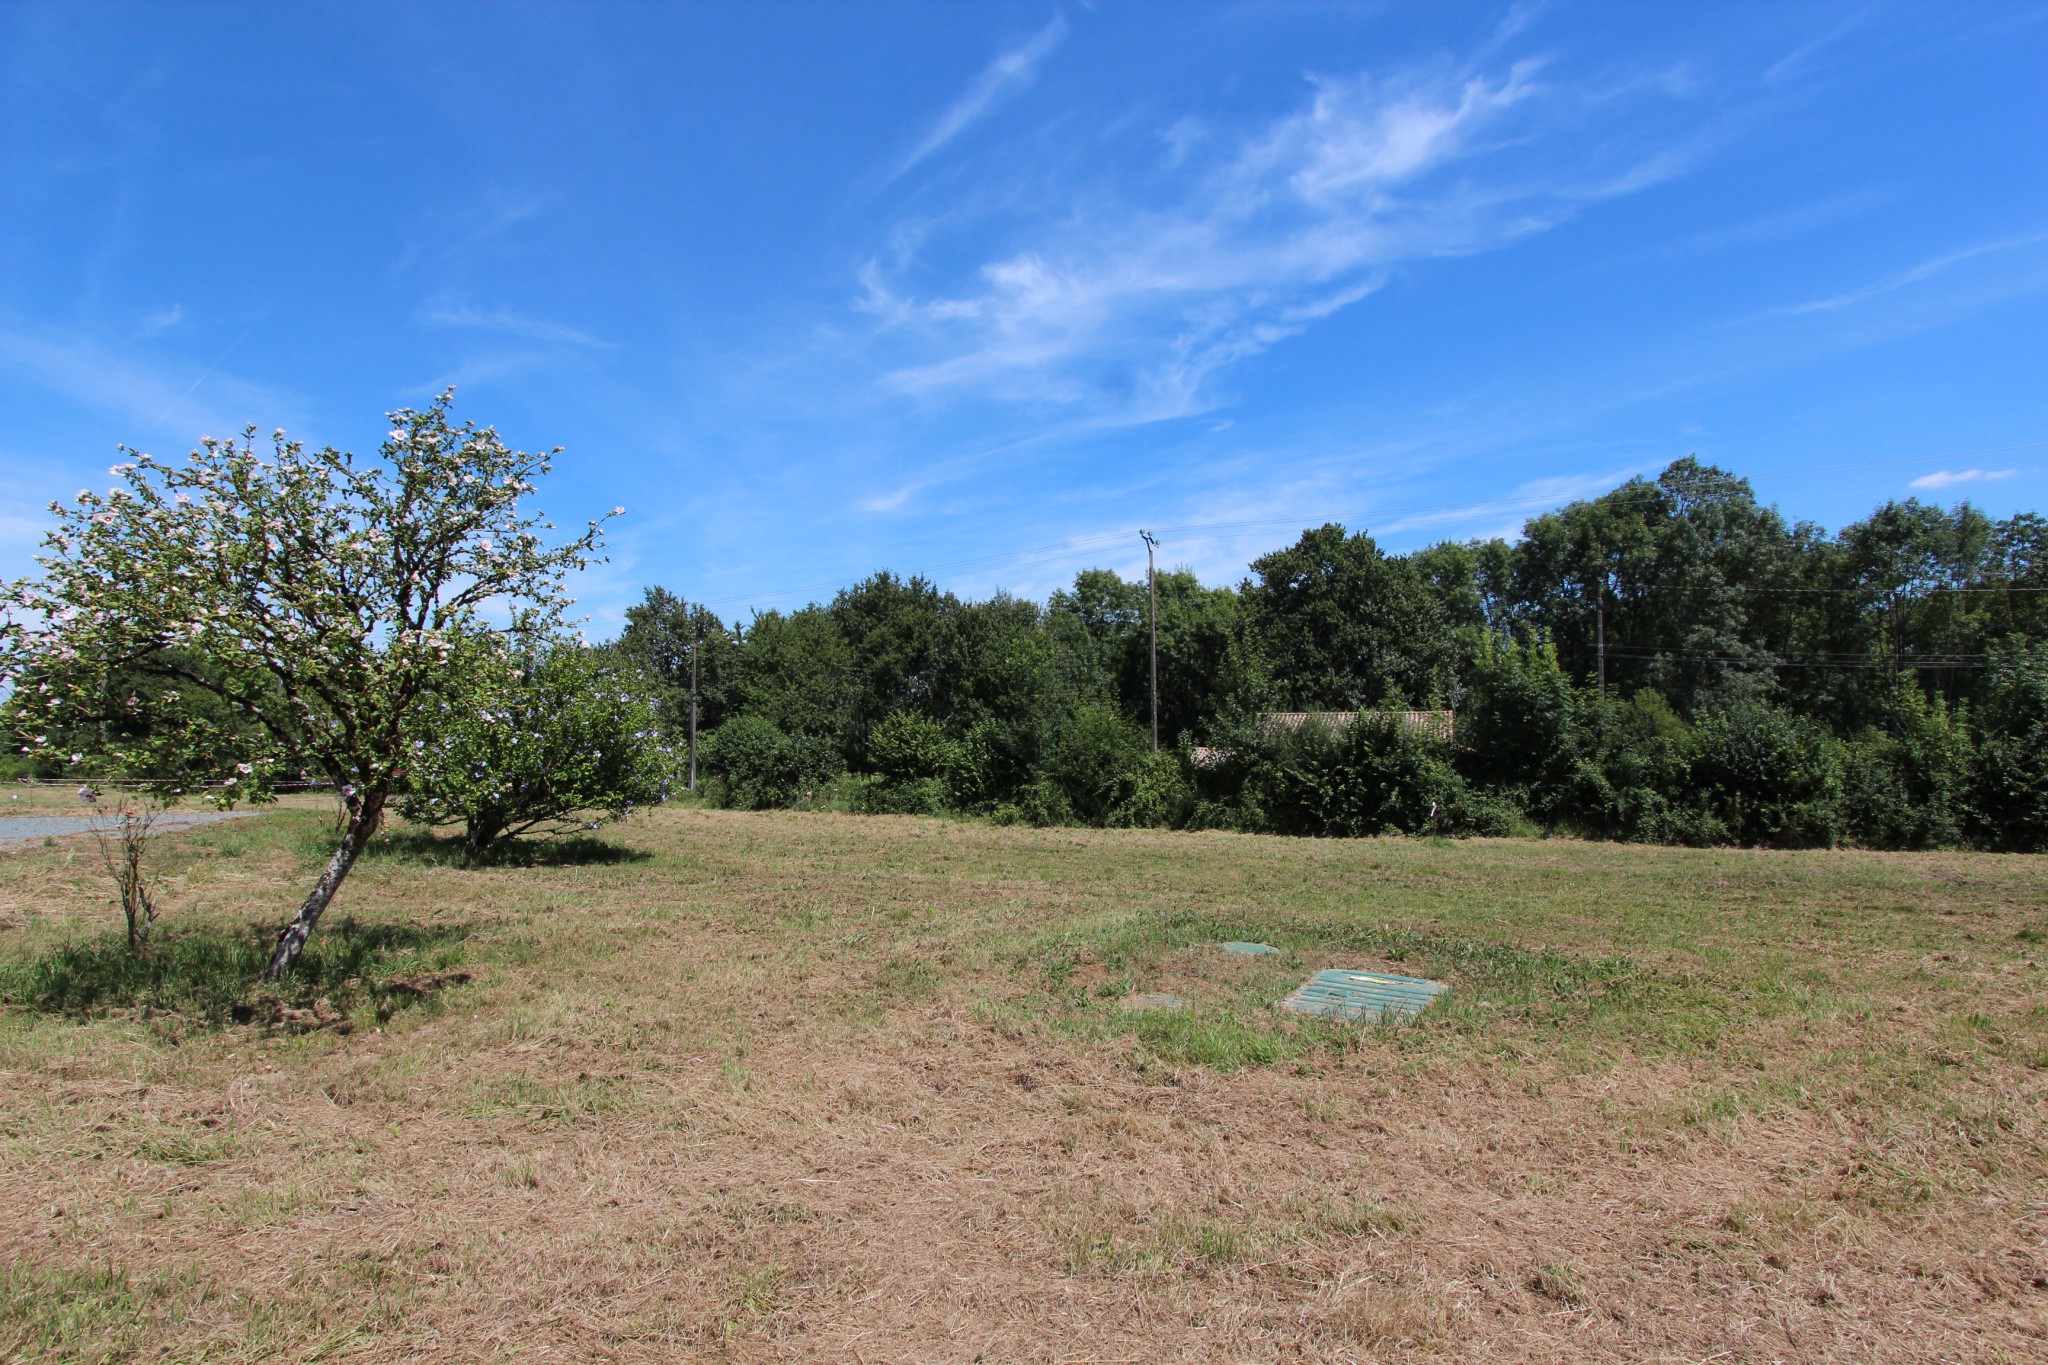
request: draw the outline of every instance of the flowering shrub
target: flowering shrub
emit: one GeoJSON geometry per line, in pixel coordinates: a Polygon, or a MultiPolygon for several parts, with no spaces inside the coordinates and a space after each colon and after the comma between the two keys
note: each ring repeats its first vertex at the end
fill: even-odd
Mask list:
{"type": "Polygon", "coordinates": [[[679,781],[679,757],[658,729],[658,702],[635,670],[608,662],[596,652],[565,642],[515,654],[493,637],[484,637],[461,651],[463,687],[418,709],[408,721],[408,789],[400,808],[406,818],[433,826],[463,825],[466,851],[475,858],[501,839],[589,827],[665,801],[679,781]]]}
{"type": "MultiPolygon", "coordinates": [[[[278,431],[260,453],[252,426],[240,440],[207,438],[180,464],[137,453],[113,468],[114,486],[51,506],[57,525],[44,539],[43,574],[10,587],[0,634],[0,682],[64,678],[72,707],[108,694],[106,679],[115,669],[138,668],[213,696],[269,739],[269,754],[222,752],[221,736],[194,731],[189,753],[156,755],[153,760],[186,771],[210,769],[220,791],[240,788],[284,758],[331,781],[346,809],[339,846],[277,944],[269,973],[288,969],[384,815],[409,760],[404,737],[410,713],[440,700],[459,679],[449,660],[459,642],[483,632],[485,611],[511,611],[524,629],[545,632],[568,606],[562,578],[596,556],[599,523],[550,546],[552,523],[521,505],[552,457],[513,450],[493,430],[449,421],[450,392],[423,411],[400,409],[375,456],[306,448],[278,431]]],[[[49,753],[61,730],[24,726],[32,758],[49,753]]],[[[176,747],[183,727],[151,727],[176,747]]]]}

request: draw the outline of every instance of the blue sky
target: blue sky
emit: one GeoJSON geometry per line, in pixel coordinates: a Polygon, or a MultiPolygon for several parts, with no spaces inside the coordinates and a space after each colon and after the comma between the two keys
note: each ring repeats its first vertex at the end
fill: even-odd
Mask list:
{"type": "Polygon", "coordinates": [[[1445,537],[1512,533],[1528,514],[1694,452],[1746,475],[1790,516],[1837,526],[1890,497],[1969,498],[1997,515],[2041,505],[2048,447],[2048,6],[1901,5],[767,4],[31,5],[0,7],[0,575],[27,571],[47,501],[104,479],[118,441],[163,454],[251,422],[338,446],[374,446],[386,410],[456,384],[458,408],[525,446],[566,446],[543,502],[566,522],[622,504],[610,563],[580,586],[598,635],[653,581],[738,615],[800,604],[879,567],[927,573],[964,594],[1044,593],[1090,565],[1142,570],[1141,525],[1161,534],[1165,561],[1235,582],[1249,557],[1334,518],[1405,550],[1445,537]]]}

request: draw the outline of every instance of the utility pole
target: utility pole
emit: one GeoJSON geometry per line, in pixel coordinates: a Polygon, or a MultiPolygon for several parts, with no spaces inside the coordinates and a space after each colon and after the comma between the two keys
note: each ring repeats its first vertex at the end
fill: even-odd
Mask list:
{"type": "Polygon", "coordinates": [[[1604,623],[1605,576],[1603,575],[1598,585],[1596,597],[1596,606],[1599,694],[1603,700],[1606,693],[1606,653],[1604,623]]]}
{"type": "Polygon", "coordinates": [[[1158,700],[1156,571],[1154,555],[1158,542],[1149,532],[1141,529],[1139,533],[1147,546],[1148,560],[1148,614],[1150,637],[1150,724],[1152,752],[1157,753],[1159,748],[1158,700]]]}
{"type": "Polygon", "coordinates": [[[690,702],[688,744],[689,776],[688,788],[693,794],[697,789],[698,672],[698,657],[702,636],[701,628],[693,618],[693,636],[690,648],[690,702]]]}
{"type": "Polygon", "coordinates": [[[1896,587],[1890,592],[1888,608],[1888,628],[1890,651],[1890,670],[1891,694],[1889,699],[1890,727],[1895,736],[1901,732],[1902,727],[1899,709],[1899,687],[1902,663],[1902,642],[1900,630],[1900,590],[1896,587]]]}

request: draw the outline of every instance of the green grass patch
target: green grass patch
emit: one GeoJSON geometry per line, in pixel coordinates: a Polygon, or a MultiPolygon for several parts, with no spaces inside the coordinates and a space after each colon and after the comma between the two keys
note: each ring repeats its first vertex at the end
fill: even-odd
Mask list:
{"type": "MultiPolygon", "coordinates": [[[[1710,1047],[1718,1032],[1676,1005],[1684,991],[1618,955],[1582,956],[1403,926],[1364,923],[1338,914],[1245,916],[1174,910],[1138,912],[1035,937],[1014,949],[1010,959],[1021,972],[1036,972],[1041,990],[1035,997],[1059,1027],[1091,1036],[1134,1035],[1162,1062],[1227,1070],[1294,1060],[1315,1051],[1352,1046],[1362,1035],[1394,1040],[1405,1046],[1427,1046],[1448,1036],[1471,1040],[1496,1035],[1505,1019],[1541,1029],[1603,1013],[1637,1015],[1657,1019],[1656,1035],[1682,1047],[1710,1047]],[[1337,965],[1388,966],[1402,973],[1446,980],[1454,986],[1414,1024],[1351,1024],[1282,1014],[1274,1008],[1315,969],[1337,965]],[[1191,974],[1225,983],[1225,999],[1185,1010],[1123,1011],[1113,1002],[1133,990],[1151,990],[1163,978],[1178,984],[1191,974]],[[1281,952],[1259,957],[1224,955],[1220,945],[1233,939],[1269,943],[1281,952]],[[1109,982],[1090,981],[1099,973],[1113,974],[1109,982]]],[[[1693,1002],[1710,1017],[1723,1002],[1708,990],[1693,1002]]]]}
{"type": "Polygon", "coordinates": [[[542,1123],[572,1124],[623,1111],[631,1105],[635,1095],[634,1087],[617,1079],[583,1077],[564,1083],[551,1083],[513,1075],[477,1082],[472,1086],[469,1099],[459,1110],[464,1116],[478,1119],[513,1118],[542,1123]]]}
{"type": "Polygon", "coordinates": [[[246,1150],[245,1144],[231,1134],[221,1133],[194,1134],[174,1133],[157,1133],[145,1137],[137,1145],[137,1153],[146,1160],[171,1165],[199,1166],[231,1158],[246,1150]]]}
{"type": "Polygon", "coordinates": [[[269,984],[260,980],[275,944],[275,931],[259,925],[237,930],[204,926],[162,927],[145,952],[133,954],[119,931],[61,943],[24,956],[0,959],[0,1002],[45,1014],[87,1018],[137,1010],[211,1028],[234,1022],[287,1021],[287,1012],[309,1015],[309,1023],[341,1018],[366,1008],[381,1019],[431,1001],[465,957],[466,926],[372,925],[345,918],[315,934],[287,979],[269,984]]]}
{"type": "Polygon", "coordinates": [[[111,1267],[71,1270],[40,1267],[10,1258],[10,1263],[0,1267],[0,1358],[12,1361],[40,1358],[85,1361],[108,1361],[128,1358],[140,1352],[153,1320],[163,1309],[165,1295],[156,1284],[132,1282],[125,1270],[111,1267]]]}

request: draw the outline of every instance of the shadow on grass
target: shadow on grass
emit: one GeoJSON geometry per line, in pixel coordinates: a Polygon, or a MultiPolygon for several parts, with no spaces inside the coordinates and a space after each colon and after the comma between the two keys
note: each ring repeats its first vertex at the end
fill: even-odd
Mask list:
{"type": "Polygon", "coordinates": [[[468,857],[459,834],[441,835],[425,828],[409,827],[391,830],[372,841],[365,857],[436,867],[551,867],[643,863],[652,860],[652,854],[579,833],[555,838],[502,840],[475,858],[468,857]]]}
{"type": "Polygon", "coordinates": [[[441,989],[469,979],[458,967],[464,960],[468,926],[365,925],[346,918],[315,933],[288,978],[274,983],[261,980],[275,942],[275,929],[258,925],[241,930],[161,928],[146,953],[132,954],[120,932],[61,945],[27,957],[0,961],[0,1002],[41,1013],[87,1018],[132,1010],[208,1027],[250,1022],[347,1030],[352,1017],[369,1008],[381,1021],[400,1010],[432,1002],[441,989]]]}

